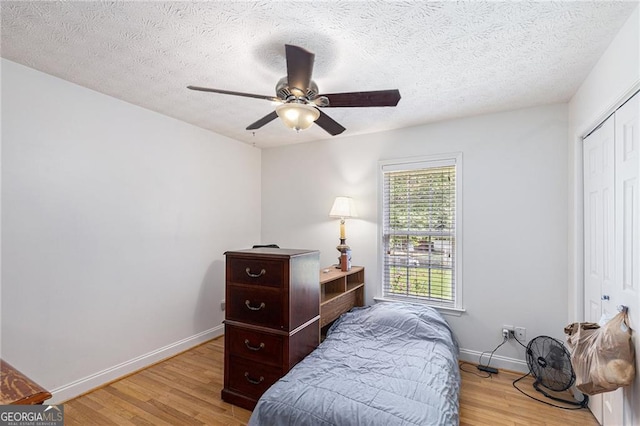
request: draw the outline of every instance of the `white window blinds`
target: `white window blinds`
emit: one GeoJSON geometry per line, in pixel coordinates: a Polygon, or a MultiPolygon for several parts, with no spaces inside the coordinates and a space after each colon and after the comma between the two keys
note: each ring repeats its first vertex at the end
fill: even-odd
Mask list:
{"type": "Polygon", "coordinates": [[[426,161],[411,163],[387,164],[382,166],[383,224],[383,296],[388,298],[421,300],[433,304],[450,307],[460,307],[457,298],[456,278],[457,220],[457,184],[456,159],[449,159],[444,161],[426,161]]]}

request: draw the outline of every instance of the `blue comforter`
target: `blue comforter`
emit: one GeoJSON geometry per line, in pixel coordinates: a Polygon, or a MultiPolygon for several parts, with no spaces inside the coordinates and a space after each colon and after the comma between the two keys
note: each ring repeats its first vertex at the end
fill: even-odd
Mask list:
{"type": "Polygon", "coordinates": [[[362,308],[356,308],[340,317],[331,328],[324,342],[264,393],[255,408],[249,422],[249,426],[304,425],[329,425],[342,426],[359,425],[434,425],[441,426],[458,424],[458,415],[460,378],[458,366],[458,346],[447,323],[435,309],[420,305],[385,302],[362,308]]]}

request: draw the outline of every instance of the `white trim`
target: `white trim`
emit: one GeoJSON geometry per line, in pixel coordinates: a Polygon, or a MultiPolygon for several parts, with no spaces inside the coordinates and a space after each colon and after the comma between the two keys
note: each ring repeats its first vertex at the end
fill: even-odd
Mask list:
{"type": "Polygon", "coordinates": [[[448,164],[452,164],[449,160],[457,159],[462,157],[462,151],[456,151],[456,152],[436,154],[428,155],[424,156],[406,157],[394,159],[380,160],[379,162],[381,166],[387,166],[393,164],[405,164],[427,162],[445,161],[449,161],[448,164]]]}
{"type": "MultiPolygon", "coordinates": [[[[569,305],[569,313],[574,312],[567,319],[568,323],[584,321],[584,287],[583,285],[584,279],[584,198],[583,194],[584,190],[583,159],[583,138],[579,137],[573,141],[574,145],[573,171],[574,171],[573,193],[574,202],[572,214],[573,224],[573,230],[572,241],[569,241],[569,246],[573,243],[572,251],[573,261],[573,281],[569,283],[573,291],[574,299],[567,302],[571,305],[573,302],[573,311],[569,305]]],[[[570,275],[572,271],[568,271],[570,275]]]]}
{"type": "MultiPolygon", "coordinates": [[[[494,354],[491,358],[490,366],[500,369],[504,369],[517,372],[525,373],[530,372],[526,361],[514,358],[507,357],[494,354]]],[[[477,351],[461,348],[459,358],[460,360],[477,364],[482,353],[477,351]]],[[[486,352],[482,359],[483,363],[484,364],[488,363],[489,356],[486,352]]]]}
{"type": "Polygon", "coordinates": [[[213,328],[173,343],[103,370],[87,376],[51,390],[52,398],[45,402],[50,405],[56,405],[62,403],[134,372],[140,370],[158,362],[171,357],[224,334],[224,327],[222,324],[213,328]]]}
{"type": "Polygon", "coordinates": [[[620,96],[607,108],[605,108],[603,113],[594,120],[595,124],[591,124],[585,131],[581,132],[581,139],[583,139],[598,128],[609,117],[640,90],[640,80],[637,80],[631,87],[620,96]]]}
{"type": "Polygon", "coordinates": [[[425,157],[420,157],[408,159],[401,159],[397,161],[389,160],[381,161],[381,169],[386,172],[403,171],[421,170],[425,168],[424,163],[429,163],[429,168],[435,168],[457,165],[457,154],[461,156],[460,152],[455,155],[439,158],[442,156],[436,156],[432,159],[425,157]]]}

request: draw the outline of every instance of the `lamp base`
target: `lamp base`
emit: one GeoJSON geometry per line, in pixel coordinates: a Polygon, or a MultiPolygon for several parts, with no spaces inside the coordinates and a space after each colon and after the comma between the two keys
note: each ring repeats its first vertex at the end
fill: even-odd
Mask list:
{"type": "Polygon", "coordinates": [[[340,244],[335,248],[341,253],[338,259],[338,264],[336,268],[340,269],[343,271],[347,271],[351,269],[351,250],[349,246],[345,244],[346,239],[340,238],[340,244]]]}

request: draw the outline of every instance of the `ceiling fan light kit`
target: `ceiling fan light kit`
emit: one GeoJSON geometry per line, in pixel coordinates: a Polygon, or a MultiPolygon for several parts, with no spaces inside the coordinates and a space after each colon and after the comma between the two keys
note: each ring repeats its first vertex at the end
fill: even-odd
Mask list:
{"type": "Polygon", "coordinates": [[[187,88],[193,90],[262,99],[281,103],[275,110],[248,126],[247,130],[257,130],[279,116],[287,127],[297,131],[304,130],[310,127],[314,122],[332,136],[338,135],[346,129],[318,108],[343,107],[375,107],[396,106],[401,97],[398,89],[373,91],[327,94],[319,94],[317,85],[311,79],[315,55],[300,47],[291,45],[285,45],[287,69],[287,75],[279,80],[276,86],[276,96],[268,96],[195,86],[187,86],[187,88]]]}
{"type": "Polygon", "coordinates": [[[298,131],[307,129],[319,118],[320,113],[316,108],[309,105],[298,103],[286,103],[276,107],[276,113],[288,128],[298,131]]]}

